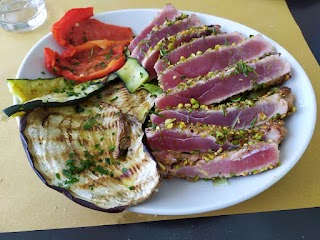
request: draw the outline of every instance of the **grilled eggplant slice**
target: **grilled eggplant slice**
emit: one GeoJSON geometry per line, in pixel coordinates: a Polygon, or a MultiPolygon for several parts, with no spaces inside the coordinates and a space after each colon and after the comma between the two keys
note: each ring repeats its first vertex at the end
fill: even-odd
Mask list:
{"type": "Polygon", "coordinates": [[[119,109],[124,113],[131,115],[137,118],[140,122],[144,122],[150,110],[154,105],[155,101],[155,97],[145,89],[140,89],[134,92],[135,93],[130,93],[123,82],[119,81],[113,81],[108,83],[108,86],[99,94],[97,96],[87,100],[88,101],[92,102],[92,104],[99,104],[104,102],[114,106],[119,109]]]}
{"type": "Polygon", "coordinates": [[[31,164],[40,178],[49,186],[63,193],[71,199],[80,204],[93,209],[109,212],[117,212],[146,200],[156,189],[160,180],[155,161],[146,149],[142,141],[143,136],[142,125],[136,118],[103,101],[91,104],[95,101],[85,101],[78,105],[58,108],[39,108],[32,111],[22,117],[20,126],[22,141],[31,164]]]}
{"type": "Polygon", "coordinates": [[[3,110],[7,116],[11,116],[17,113],[23,113],[39,107],[52,107],[69,106],[85,100],[99,93],[105,86],[107,82],[107,79],[99,79],[78,84],[73,81],[61,78],[41,79],[11,79],[7,80],[7,84],[10,91],[14,96],[18,98],[21,103],[9,107],[3,110]]]}

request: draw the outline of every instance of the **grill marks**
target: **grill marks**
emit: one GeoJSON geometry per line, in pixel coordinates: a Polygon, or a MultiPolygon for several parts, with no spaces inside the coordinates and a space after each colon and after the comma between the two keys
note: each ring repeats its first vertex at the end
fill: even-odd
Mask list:
{"type": "MultiPolygon", "coordinates": [[[[278,147],[286,134],[283,119],[289,114],[295,111],[293,104],[295,98],[290,89],[286,87],[269,89],[281,84],[292,76],[289,63],[277,53],[273,46],[260,34],[253,36],[247,37],[238,32],[222,33],[219,25],[190,27],[179,32],[170,32],[171,27],[181,25],[184,20],[180,19],[172,22],[168,21],[153,29],[137,46],[132,52],[132,56],[137,58],[149,73],[152,79],[156,77],[164,93],[155,100],[155,110],[150,119],[153,126],[146,129],[147,141],[155,156],[164,175],[181,177],[190,179],[220,177],[242,176],[263,171],[277,166],[279,162],[279,154],[278,147]],[[144,54],[138,54],[142,48],[144,54]],[[238,134],[236,139],[232,134],[238,134]],[[165,31],[167,35],[161,35],[165,31]]],[[[187,19],[196,18],[190,15],[187,19]]],[[[165,8],[160,15],[165,13],[165,8]]]]}
{"type": "Polygon", "coordinates": [[[118,82],[114,81],[116,82],[109,83],[107,88],[102,91],[99,97],[94,97],[88,100],[91,104],[97,105],[107,103],[121,110],[122,113],[125,113],[135,117],[141,122],[144,122],[150,110],[154,104],[155,99],[151,95],[147,90],[142,89],[137,91],[133,94],[130,93],[122,82],[118,82]]]}
{"type": "Polygon", "coordinates": [[[142,125],[135,117],[121,111],[117,108],[107,103],[109,99],[93,98],[80,104],[81,112],[76,112],[75,107],[50,108],[46,109],[40,108],[33,111],[24,117],[23,121],[22,136],[28,145],[27,152],[34,166],[41,174],[49,186],[63,187],[58,191],[67,191],[75,198],[81,199],[95,205],[101,209],[106,210],[121,206],[123,207],[137,204],[150,196],[157,186],[160,180],[155,163],[152,157],[144,148],[142,141],[143,134],[142,125]],[[72,184],[67,182],[72,180],[72,184]],[[76,171],[75,175],[72,171],[76,171]]]}

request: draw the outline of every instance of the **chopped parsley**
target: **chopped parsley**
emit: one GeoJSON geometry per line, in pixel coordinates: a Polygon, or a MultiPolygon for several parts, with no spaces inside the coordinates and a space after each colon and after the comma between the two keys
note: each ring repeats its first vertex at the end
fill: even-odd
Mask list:
{"type": "Polygon", "coordinates": [[[100,62],[99,65],[101,68],[106,67],[106,63],[104,62],[100,62]]]}
{"type": "Polygon", "coordinates": [[[96,117],[92,117],[94,118],[89,118],[86,122],[83,127],[84,130],[89,130],[93,128],[94,126],[98,124],[97,119],[96,121],[96,117]]]}
{"type": "Polygon", "coordinates": [[[258,76],[257,72],[251,67],[245,64],[247,63],[243,62],[245,61],[239,60],[236,64],[235,68],[232,74],[234,75],[242,73],[245,77],[248,77],[248,74],[252,72],[253,73],[254,73],[258,76]]]}
{"type": "Polygon", "coordinates": [[[73,91],[69,91],[71,92],[67,92],[67,95],[68,97],[73,96],[79,96],[80,94],[81,93],[77,93],[73,91]]]}
{"type": "Polygon", "coordinates": [[[109,165],[111,164],[111,159],[109,158],[105,158],[105,162],[109,165]]]}
{"type": "Polygon", "coordinates": [[[253,128],[254,127],[256,123],[257,117],[256,117],[251,121],[250,126],[250,128],[253,128]]]}
{"type": "Polygon", "coordinates": [[[109,173],[110,172],[106,169],[105,169],[100,165],[98,165],[95,169],[96,171],[104,175],[108,175],[109,173]]]}
{"type": "Polygon", "coordinates": [[[118,99],[118,96],[116,96],[109,101],[112,102],[113,102],[118,99]]]}
{"type": "Polygon", "coordinates": [[[108,149],[108,151],[114,151],[115,150],[115,146],[110,146],[108,149]]]}
{"type": "Polygon", "coordinates": [[[109,55],[111,54],[105,54],[104,56],[106,60],[109,60],[111,56],[109,55]]]}
{"type": "Polygon", "coordinates": [[[166,49],[160,49],[160,54],[163,58],[164,57],[170,52],[166,49]]]}

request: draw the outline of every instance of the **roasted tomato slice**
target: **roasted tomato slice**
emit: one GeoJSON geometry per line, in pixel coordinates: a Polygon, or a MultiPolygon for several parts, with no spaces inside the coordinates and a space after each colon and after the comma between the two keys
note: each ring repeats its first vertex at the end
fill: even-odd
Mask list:
{"type": "Polygon", "coordinates": [[[75,53],[69,57],[63,57],[58,53],[48,48],[45,48],[45,65],[48,70],[55,75],[65,77],[65,78],[81,82],[90,80],[106,76],[109,73],[117,70],[125,63],[125,57],[123,53],[125,47],[128,43],[128,41],[97,40],[86,42],[86,43],[75,47],[75,53]]]}

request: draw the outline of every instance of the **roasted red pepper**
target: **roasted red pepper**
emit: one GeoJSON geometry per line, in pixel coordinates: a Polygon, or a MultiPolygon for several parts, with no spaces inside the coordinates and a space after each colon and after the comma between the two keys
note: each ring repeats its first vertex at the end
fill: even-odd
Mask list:
{"type": "Polygon", "coordinates": [[[69,10],[60,20],[53,25],[52,32],[55,39],[59,45],[67,48],[60,54],[48,48],[45,48],[45,66],[50,72],[57,76],[63,76],[69,79],[77,81],[86,81],[105,76],[109,73],[117,70],[125,63],[124,51],[124,47],[129,44],[133,37],[133,33],[130,28],[112,25],[103,23],[95,19],[90,19],[93,14],[93,7],[79,8],[69,10]]]}
{"type": "Polygon", "coordinates": [[[53,24],[52,28],[52,32],[55,39],[59,45],[67,47],[70,46],[70,41],[68,41],[67,37],[70,32],[72,29],[74,27],[81,21],[88,19],[92,16],[93,16],[93,7],[89,7],[87,8],[75,8],[68,11],[65,14],[59,21],[53,24]]]}
{"type": "Polygon", "coordinates": [[[47,69],[53,74],[57,76],[63,76],[69,79],[81,82],[90,80],[106,76],[106,75],[119,69],[125,63],[124,48],[128,43],[128,41],[95,40],[97,41],[90,41],[84,44],[75,47],[75,53],[69,57],[63,57],[58,53],[48,48],[45,48],[45,64],[47,69]]]}

